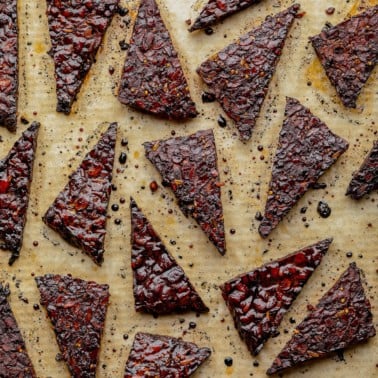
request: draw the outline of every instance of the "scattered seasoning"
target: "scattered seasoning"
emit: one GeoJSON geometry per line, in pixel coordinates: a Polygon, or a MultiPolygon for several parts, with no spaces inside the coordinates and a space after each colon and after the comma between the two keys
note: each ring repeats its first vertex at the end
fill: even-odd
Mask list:
{"type": "Polygon", "coordinates": [[[233,361],[232,357],[226,357],[224,360],[225,365],[229,367],[233,365],[233,361]]]}
{"type": "Polygon", "coordinates": [[[209,130],[199,131],[194,134],[184,137],[178,137],[144,143],[146,156],[160,173],[163,179],[162,185],[172,189],[178,201],[179,207],[186,216],[190,215],[194,218],[210,240],[216,247],[220,254],[224,255],[226,248],[223,214],[216,149],[213,131],[209,130]]]}
{"type": "Polygon", "coordinates": [[[119,159],[119,163],[121,164],[125,164],[127,160],[127,154],[123,152],[121,154],[120,152],[119,159]]]}
{"type": "Polygon", "coordinates": [[[274,16],[268,16],[261,25],[243,36],[236,42],[231,44],[200,65],[197,72],[215,95],[226,114],[234,121],[241,140],[246,141],[250,139],[270,82],[278,62],[289,30],[299,9],[299,5],[297,4],[274,16]]]}
{"type": "Polygon", "coordinates": [[[324,357],[334,352],[366,341],[376,334],[372,318],[371,305],[365,294],[361,279],[361,271],[357,267],[355,263],[351,263],[349,267],[330,290],[323,296],[315,307],[297,327],[291,339],[276,358],[267,372],[268,376],[274,374],[316,358],[324,357]],[[341,295],[344,300],[340,301],[341,295]]]}
{"type": "Polygon", "coordinates": [[[328,204],[324,201],[319,201],[317,208],[317,211],[322,218],[328,218],[331,214],[331,209],[328,204]]]}
{"type": "Polygon", "coordinates": [[[2,5],[0,11],[1,22],[0,25],[0,33],[1,37],[0,52],[1,59],[0,76],[1,89],[0,98],[0,126],[5,126],[10,132],[15,132],[17,127],[17,113],[18,91],[18,19],[17,0],[6,0],[2,5]]]}
{"type": "Polygon", "coordinates": [[[320,34],[309,38],[330,81],[335,88],[341,100],[345,107],[356,108],[356,101],[363,87],[370,76],[378,60],[378,56],[376,49],[378,42],[377,13],[378,6],[370,7],[365,11],[337,25],[324,28],[320,34]]]}
{"type": "Polygon", "coordinates": [[[320,262],[327,251],[332,240],[326,239],[315,244],[304,248],[280,259],[266,264],[250,272],[240,275],[220,286],[224,298],[232,316],[236,327],[242,340],[244,340],[251,354],[256,355],[260,352],[265,342],[270,338],[278,335],[278,328],[284,315],[320,262]],[[246,302],[250,305],[247,313],[244,312],[246,302]],[[285,296],[285,301],[281,301],[282,296],[285,296]]]}
{"type": "Polygon", "coordinates": [[[128,50],[130,46],[125,40],[121,40],[120,42],[119,40],[119,45],[122,51],[124,51],[128,50]]]}
{"type": "Polygon", "coordinates": [[[11,251],[11,256],[9,260],[9,265],[12,265],[19,255],[22,245],[24,227],[26,222],[26,216],[29,200],[30,188],[32,177],[38,131],[40,124],[34,121],[31,126],[24,132],[10,150],[7,156],[0,161],[0,193],[1,197],[0,206],[0,249],[11,251]]]}
{"type": "Polygon", "coordinates": [[[131,242],[132,246],[131,261],[134,285],[133,289],[136,311],[148,313],[155,315],[168,314],[176,312],[194,311],[197,312],[208,312],[209,310],[197,293],[182,269],[170,254],[150,223],[138,207],[134,200],[130,199],[131,223],[131,242]],[[145,277],[149,277],[148,281],[145,277]]]}
{"type": "Polygon", "coordinates": [[[169,372],[164,376],[175,377],[188,377],[192,375],[211,354],[210,348],[199,348],[196,344],[184,341],[180,339],[166,336],[154,335],[140,332],[136,334],[126,365],[124,378],[142,377],[146,377],[146,371],[151,376],[157,377],[162,376],[162,372],[169,372]]]}
{"type": "Polygon", "coordinates": [[[259,233],[265,239],[271,232],[298,201],[324,173],[348,148],[348,142],[331,131],[326,124],[314,115],[296,99],[287,97],[285,112],[285,119],[280,132],[279,141],[273,164],[271,181],[270,181],[264,217],[259,227],[259,233]],[[290,176],[290,180],[285,179],[290,176]]]}
{"type": "Polygon", "coordinates": [[[378,189],[378,140],[373,142],[373,146],[360,167],[357,172],[354,173],[351,182],[350,182],[347,190],[346,195],[350,195],[354,199],[359,199],[371,192],[378,189]]]}
{"type": "Polygon", "coordinates": [[[328,7],[325,12],[327,15],[333,15],[335,11],[335,8],[333,7],[328,7]]]}
{"type": "Polygon", "coordinates": [[[221,115],[220,114],[217,121],[219,126],[223,128],[225,128],[227,126],[227,122],[225,118],[221,115]]]}
{"type": "Polygon", "coordinates": [[[214,94],[209,92],[202,92],[201,99],[202,97],[202,102],[205,103],[211,103],[215,101],[216,99],[214,94]]]}
{"type": "Polygon", "coordinates": [[[98,284],[92,281],[86,281],[79,279],[75,279],[70,276],[64,276],[48,274],[44,276],[36,277],[36,281],[41,297],[40,303],[46,308],[48,316],[54,328],[58,345],[61,353],[69,368],[71,375],[77,377],[94,376],[96,371],[98,357],[105,320],[107,308],[109,301],[109,286],[98,284]]]}
{"type": "Polygon", "coordinates": [[[151,192],[154,192],[152,193],[156,192],[158,189],[158,185],[156,181],[152,181],[152,183],[151,181],[149,185],[151,192]]]}
{"type": "Polygon", "coordinates": [[[101,44],[104,35],[114,15],[118,10],[118,4],[119,0],[107,0],[106,2],[88,1],[84,7],[81,1],[47,1],[47,13],[50,37],[52,46],[49,55],[54,59],[57,99],[57,112],[70,113],[73,101],[75,100],[83,82],[95,59],[98,49],[101,44]]]}
{"type": "Polygon", "coordinates": [[[181,120],[196,117],[198,113],[189,91],[189,87],[180,63],[178,55],[173,45],[168,31],[163,21],[158,7],[155,0],[142,0],[140,4],[131,39],[130,46],[124,65],[118,93],[118,98],[121,103],[165,118],[181,120]]]}
{"type": "Polygon", "coordinates": [[[201,11],[199,16],[195,20],[193,24],[189,29],[190,32],[201,29],[205,29],[205,32],[211,26],[219,22],[227,17],[248,7],[253,4],[257,3],[262,0],[245,0],[241,1],[239,0],[237,1],[208,1],[208,2],[201,11]]]}
{"type": "Polygon", "coordinates": [[[95,146],[85,157],[79,167],[70,177],[69,183],[59,194],[42,219],[51,228],[60,234],[65,240],[73,245],[81,248],[96,264],[101,265],[103,261],[104,245],[106,230],[107,209],[111,190],[111,183],[114,158],[114,152],[117,130],[117,123],[112,123],[95,146]],[[90,199],[96,197],[96,202],[90,199]]]}

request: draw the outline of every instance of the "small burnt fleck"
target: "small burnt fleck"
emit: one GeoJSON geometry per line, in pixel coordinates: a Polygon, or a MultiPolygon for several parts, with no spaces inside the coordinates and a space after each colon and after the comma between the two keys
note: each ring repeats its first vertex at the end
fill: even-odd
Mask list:
{"type": "Polygon", "coordinates": [[[125,164],[127,160],[127,156],[126,153],[122,152],[119,157],[119,163],[121,164],[125,164]]]}
{"type": "Polygon", "coordinates": [[[227,122],[225,118],[221,115],[220,114],[217,121],[219,126],[223,128],[225,128],[227,126],[227,122]]]}
{"type": "Polygon", "coordinates": [[[322,218],[328,218],[331,214],[331,209],[328,204],[324,201],[319,201],[317,208],[317,211],[322,218]]]}
{"type": "Polygon", "coordinates": [[[214,94],[212,93],[207,92],[203,91],[201,96],[203,104],[204,103],[211,103],[215,101],[215,99],[216,99],[214,94]]]}
{"type": "Polygon", "coordinates": [[[224,360],[225,365],[229,367],[233,365],[233,361],[232,357],[226,357],[224,360]]]}

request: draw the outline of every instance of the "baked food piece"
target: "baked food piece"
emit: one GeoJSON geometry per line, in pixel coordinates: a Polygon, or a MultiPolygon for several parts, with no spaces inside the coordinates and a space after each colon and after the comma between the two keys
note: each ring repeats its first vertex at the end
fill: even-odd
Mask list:
{"type": "Polygon", "coordinates": [[[184,341],[173,337],[156,335],[138,332],[135,337],[129,357],[126,364],[124,378],[145,377],[174,378],[186,378],[191,376],[200,366],[210,356],[211,352],[209,348],[199,348],[196,344],[184,341]]]}
{"type": "Polygon", "coordinates": [[[278,328],[284,315],[298,295],[307,281],[321,261],[333,239],[326,239],[317,243],[301,249],[280,259],[268,263],[254,270],[239,276],[227,282],[221,286],[222,295],[233,317],[235,326],[239,332],[240,337],[245,341],[250,352],[254,355],[258,354],[267,340],[271,337],[279,336],[278,328]]]}
{"type": "Polygon", "coordinates": [[[179,120],[196,117],[197,113],[195,105],[190,96],[188,84],[186,80],[176,51],[173,45],[168,31],[163,21],[158,7],[155,0],[141,0],[130,43],[121,79],[118,96],[120,102],[140,110],[154,114],[164,118],[179,120]]]}
{"type": "Polygon", "coordinates": [[[259,227],[259,232],[262,237],[267,237],[289,211],[305,193],[309,189],[316,183],[319,178],[339,157],[348,147],[348,142],[333,133],[325,123],[311,113],[309,109],[300,104],[298,100],[288,97],[286,102],[285,119],[280,134],[275,158],[273,163],[271,180],[269,185],[268,196],[265,208],[265,213],[259,227]]]}
{"type": "Polygon", "coordinates": [[[317,305],[299,325],[295,330],[293,336],[276,358],[266,374],[270,375],[298,365],[316,358],[323,357],[358,343],[364,342],[376,334],[373,323],[370,303],[365,294],[361,279],[361,270],[352,262],[349,267],[330,290],[323,296],[317,305]]]}
{"type": "Polygon", "coordinates": [[[351,181],[349,185],[347,190],[346,195],[350,195],[354,199],[360,199],[365,195],[373,191],[378,189],[378,140],[375,140],[372,148],[362,164],[358,171],[354,173],[351,181]]]}
{"type": "Polygon", "coordinates": [[[250,139],[262,105],[264,101],[271,79],[274,73],[283,49],[286,37],[300,6],[296,4],[286,10],[273,16],[268,16],[261,25],[243,36],[237,41],[231,44],[201,64],[197,71],[215,97],[229,117],[234,120],[242,141],[246,141],[250,139]]]}
{"type": "Polygon", "coordinates": [[[146,156],[160,173],[163,180],[163,185],[171,188],[176,196],[180,208],[185,216],[191,215],[196,221],[221,254],[224,255],[226,250],[225,241],[223,213],[221,198],[221,194],[217,164],[217,157],[213,130],[203,130],[186,137],[179,137],[144,143],[146,156]]]}
{"type": "Polygon", "coordinates": [[[189,31],[191,32],[195,30],[202,29],[209,27],[219,22],[227,17],[248,7],[254,4],[258,3],[262,0],[209,0],[208,2],[201,11],[199,16],[195,19],[194,23],[190,26],[189,31]]]}
{"type": "Polygon", "coordinates": [[[109,301],[109,286],[73,278],[69,275],[65,276],[48,274],[36,278],[37,285],[41,296],[41,304],[46,308],[48,316],[53,326],[59,348],[72,376],[79,378],[83,377],[88,378],[95,377],[101,338],[103,332],[107,308],[109,301]]]}
{"type": "Polygon", "coordinates": [[[0,125],[5,127],[10,131],[15,131],[17,124],[17,111],[18,89],[18,33],[17,0],[0,0],[0,125]]]}
{"type": "Polygon", "coordinates": [[[131,264],[133,272],[133,289],[135,301],[135,307],[136,311],[151,313],[157,315],[188,311],[205,312],[209,311],[187,277],[183,270],[169,253],[150,223],[139,208],[133,198],[130,199],[131,222],[131,244],[132,248],[131,257],[131,264]]]}
{"type": "Polygon", "coordinates": [[[0,377],[15,377],[32,378],[37,377],[30,359],[27,353],[25,344],[21,334],[16,320],[7,299],[10,294],[9,286],[0,283],[0,377]]]}
{"type": "Polygon", "coordinates": [[[19,255],[22,246],[23,234],[26,221],[26,217],[29,201],[30,187],[32,179],[33,168],[38,132],[40,124],[34,121],[31,126],[24,132],[11,149],[6,157],[0,160],[0,249],[8,250],[12,253],[8,265],[12,265],[19,255]]]}
{"type": "Polygon", "coordinates": [[[58,233],[69,243],[79,248],[89,256],[96,264],[101,265],[103,261],[104,245],[106,230],[107,211],[111,189],[112,172],[114,160],[117,123],[112,123],[91,151],[87,154],[77,170],[70,175],[69,181],[42,218],[47,225],[58,233]]]}
{"type": "Polygon", "coordinates": [[[356,101],[364,85],[368,79],[378,61],[378,5],[367,9],[366,11],[338,24],[332,27],[325,27],[320,34],[310,38],[312,44],[331,83],[335,88],[341,100],[345,107],[356,108],[356,101]]]}
{"type": "Polygon", "coordinates": [[[47,0],[47,13],[50,37],[52,46],[49,55],[54,59],[57,99],[57,104],[56,111],[69,114],[73,103],[89,70],[96,58],[96,54],[113,16],[118,9],[119,0],[67,0],[63,1],[47,0]]]}

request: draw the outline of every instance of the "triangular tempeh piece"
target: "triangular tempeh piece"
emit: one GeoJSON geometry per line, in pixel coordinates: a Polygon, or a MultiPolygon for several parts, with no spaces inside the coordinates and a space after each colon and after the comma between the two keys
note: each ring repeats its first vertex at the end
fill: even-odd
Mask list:
{"type": "Polygon", "coordinates": [[[112,123],[91,151],[87,154],[77,170],[70,175],[69,181],[63,190],[59,194],[44,216],[43,221],[62,236],[69,243],[83,250],[95,263],[100,265],[103,261],[104,243],[106,232],[107,211],[111,189],[112,172],[114,160],[117,123],[112,123]]]}

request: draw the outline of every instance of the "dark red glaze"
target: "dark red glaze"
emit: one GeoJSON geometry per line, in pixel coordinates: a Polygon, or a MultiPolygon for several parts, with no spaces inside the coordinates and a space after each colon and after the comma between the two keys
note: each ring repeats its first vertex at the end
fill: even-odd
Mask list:
{"type": "Polygon", "coordinates": [[[216,54],[200,65],[197,72],[207,85],[229,117],[234,120],[240,135],[240,139],[244,141],[249,140],[264,101],[271,80],[281,55],[288,32],[299,9],[299,5],[297,4],[274,16],[268,16],[262,24],[216,54]]]}
{"type": "Polygon", "coordinates": [[[32,181],[33,165],[37,143],[37,137],[40,124],[34,121],[31,126],[25,131],[11,149],[6,157],[0,161],[0,249],[9,250],[12,254],[8,265],[12,265],[19,255],[22,245],[24,227],[26,222],[26,216],[28,207],[31,181],[32,181]]]}
{"type": "Polygon", "coordinates": [[[17,0],[0,0],[0,88],[0,125],[5,127],[10,131],[15,131],[17,124],[17,111],[18,89],[18,31],[17,8],[17,0]]]}
{"type": "Polygon", "coordinates": [[[119,0],[46,0],[49,29],[52,47],[49,53],[54,60],[57,98],[57,111],[69,114],[71,110],[72,105],[89,70],[95,60],[97,51],[114,14],[117,12],[119,0]]]}
{"type": "Polygon", "coordinates": [[[131,243],[132,247],[131,262],[133,273],[133,286],[136,311],[145,312],[155,314],[168,314],[176,312],[194,311],[199,312],[208,312],[209,310],[200,297],[194,288],[183,270],[169,253],[150,223],[138,207],[135,201],[131,198],[130,202],[131,220],[131,243]]]}
{"type": "Polygon", "coordinates": [[[204,29],[208,27],[218,23],[225,18],[250,6],[258,3],[262,0],[209,0],[208,2],[201,11],[199,15],[189,29],[190,32],[200,29],[204,29]]]}
{"type": "Polygon", "coordinates": [[[309,189],[316,183],[319,178],[339,157],[348,147],[348,142],[333,133],[325,123],[311,113],[309,109],[300,104],[297,100],[288,97],[286,102],[285,119],[280,133],[278,146],[273,164],[272,171],[264,217],[259,227],[259,232],[262,237],[267,237],[289,211],[305,193],[309,189]]]}
{"type": "Polygon", "coordinates": [[[190,96],[188,84],[186,80],[176,51],[173,45],[168,31],[163,21],[155,0],[141,0],[137,17],[135,22],[132,36],[121,79],[118,96],[120,102],[133,107],[165,118],[178,120],[196,117],[197,113],[195,105],[190,96]]]}
{"type": "Polygon", "coordinates": [[[103,262],[104,242],[106,231],[107,210],[111,191],[112,170],[114,161],[117,124],[112,123],[96,145],[85,157],[78,169],[70,175],[69,182],[59,194],[44,216],[43,221],[62,236],[66,241],[83,250],[98,266],[103,262]]]}
{"type": "Polygon", "coordinates": [[[365,195],[373,191],[378,189],[378,140],[375,140],[372,148],[365,159],[358,171],[354,173],[351,181],[349,185],[347,190],[346,195],[350,195],[354,199],[360,199],[365,195]]]}
{"type": "Polygon", "coordinates": [[[108,285],[98,284],[94,282],[75,279],[70,276],[64,276],[48,274],[44,276],[36,277],[37,286],[40,292],[41,299],[40,303],[45,307],[54,329],[59,348],[73,378],[95,378],[101,339],[105,322],[107,308],[110,294],[108,285]]]}
{"type": "Polygon", "coordinates": [[[144,143],[146,156],[161,174],[164,186],[170,186],[178,200],[178,204],[185,216],[191,215],[197,222],[208,237],[222,255],[226,252],[225,241],[223,211],[221,200],[221,194],[217,164],[217,157],[214,136],[212,130],[204,130],[186,137],[180,137],[144,143]]]}
{"type": "Polygon", "coordinates": [[[148,334],[140,332],[136,334],[129,357],[126,364],[124,378],[148,377],[171,378],[185,378],[190,377],[211,354],[210,348],[199,348],[196,344],[184,341],[180,339],[172,337],[148,334]]]}
{"type": "Polygon", "coordinates": [[[36,377],[36,375],[30,359],[27,353],[25,344],[21,334],[16,320],[7,299],[10,294],[9,287],[8,285],[3,286],[0,282],[0,377],[9,378],[13,377],[32,378],[36,377]]]}
{"type": "Polygon", "coordinates": [[[310,38],[311,42],[330,81],[335,88],[342,102],[346,107],[355,108],[357,99],[364,85],[368,79],[378,61],[378,5],[368,9],[364,12],[349,19],[333,27],[325,27],[320,34],[310,38]]]}
{"type": "Polygon", "coordinates": [[[376,334],[373,322],[370,303],[365,294],[361,279],[361,271],[357,267],[355,263],[351,263],[349,267],[331,289],[325,294],[317,305],[295,330],[293,336],[278,355],[266,373],[270,375],[314,359],[323,357],[358,343],[365,342],[376,334]]]}
{"type": "Polygon", "coordinates": [[[239,332],[240,337],[246,342],[248,348],[253,355],[257,355],[267,340],[278,335],[278,328],[284,315],[298,295],[307,281],[321,261],[333,239],[326,239],[313,245],[304,248],[280,259],[266,264],[261,267],[232,279],[221,286],[222,294],[233,317],[235,326],[239,332]]]}

